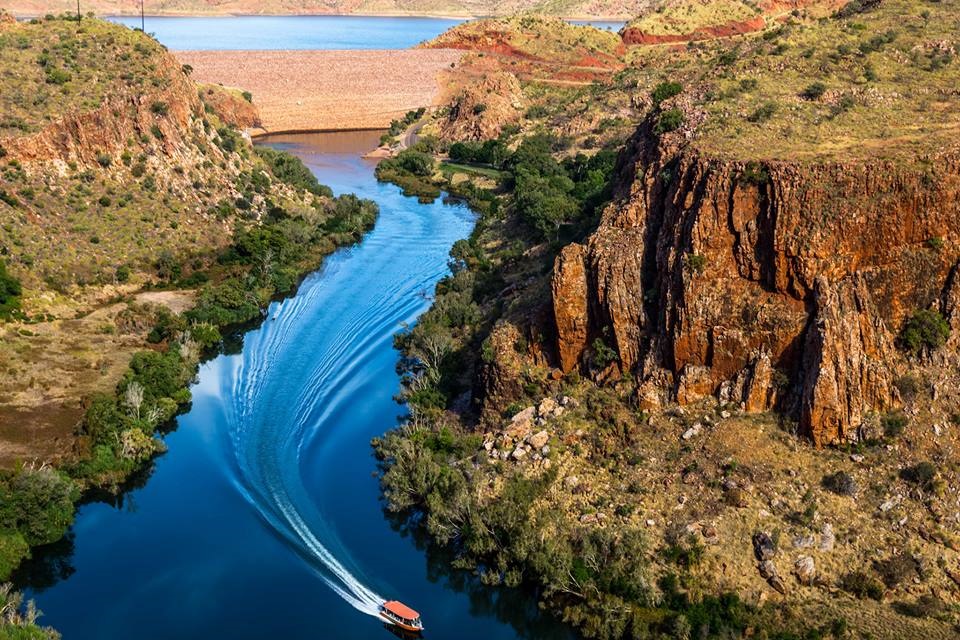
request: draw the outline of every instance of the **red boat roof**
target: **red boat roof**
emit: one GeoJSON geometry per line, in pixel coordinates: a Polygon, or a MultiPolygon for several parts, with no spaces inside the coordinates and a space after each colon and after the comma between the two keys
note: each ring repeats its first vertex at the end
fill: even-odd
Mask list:
{"type": "Polygon", "coordinates": [[[405,605],[397,601],[388,601],[383,604],[385,609],[402,618],[409,620],[415,620],[421,615],[416,611],[405,605]]]}

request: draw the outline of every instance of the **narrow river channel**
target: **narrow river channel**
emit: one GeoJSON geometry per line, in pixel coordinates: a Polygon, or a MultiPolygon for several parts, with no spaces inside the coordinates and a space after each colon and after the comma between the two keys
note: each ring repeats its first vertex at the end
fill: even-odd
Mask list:
{"type": "Polygon", "coordinates": [[[295,296],[272,305],[263,324],[242,336],[242,347],[204,363],[193,391],[193,405],[166,439],[170,452],[159,458],[151,476],[113,505],[94,501],[81,508],[69,541],[42,555],[22,578],[44,614],[42,621],[59,629],[66,639],[239,638],[391,638],[375,614],[379,598],[400,599],[421,611],[429,638],[566,638],[565,631],[537,610],[536,599],[517,590],[488,588],[463,573],[449,573],[446,560],[391,523],[381,506],[369,440],[394,425],[403,409],[392,400],[398,389],[392,335],[428,308],[434,284],[446,273],[451,244],[469,234],[474,218],[464,204],[450,203],[423,204],[374,179],[373,166],[359,155],[377,144],[378,132],[279,136],[266,143],[296,154],[336,193],[351,192],[377,201],[382,212],[376,226],[359,245],[338,251],[304,282],[295,296]]]}

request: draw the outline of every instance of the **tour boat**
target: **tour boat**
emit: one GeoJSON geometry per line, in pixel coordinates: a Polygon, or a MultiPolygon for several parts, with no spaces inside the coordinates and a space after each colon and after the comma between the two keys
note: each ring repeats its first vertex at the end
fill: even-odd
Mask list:
{"type": "Polygon", "coordinates": [[[404,630],[417,633],[423,631],[423,625],[418,612],[398,601],[386,601],[380,607],[380,615],[392,624],[404,630]]]}

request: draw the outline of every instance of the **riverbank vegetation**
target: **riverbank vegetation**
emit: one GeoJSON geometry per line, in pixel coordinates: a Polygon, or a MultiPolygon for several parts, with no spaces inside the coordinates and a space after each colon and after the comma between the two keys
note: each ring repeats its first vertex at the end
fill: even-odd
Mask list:
{"type": "Polygon", "coordinates": [[[24,601],[23,595],[14,590],[10,584],[0,584],[0,640],[58,640],[61,635],[54,630],[37,624],[37,620],[41,614],[37,609],[33,601],[24,601]]]}
{"type": "Polygon", "coordinates": [[[549,136],[537,136],[509,142],[513,149],[501,163],[506,178],[494,184],[483,178],[453,182],[448,175],[434,174],[435,185],[469,198],[479,216],[474,232],[451,249],[451,274],[437,285],[435,303],[412,328],[396,336],[408,416],[402,426],[374,440],[387,512],[407,525],[421,528],[434,543],[454,551],[454,568],[470,571],[484,584],[537,587],[543,605],[592,639],[647,638],[742,637],[752,629],[765,638],[843,638],[847,628],[842,617],[810,625],[799,612],[750,605],[731,592],[711,593],[704,578],[704,546],[701,535],[675,527],[662,541],[636,520],[650,489],[636,478],[645,458],[663,446],[661,436],[653,432],[645,449],[636,434],[643,416],[631,401],[634,386],[599,387],[574,375],[559,379],[541,365],[520,364],[519,354],[536,349],[537,335],[515,330],[523,318],[536,315],[547,283],[543,277],[562,243],[556,237],[580,237],[590,231],[609,191],[616,155],[614,148],[556,161],[549,136]],[[511,445],[507,433],[525,414],[541,416],[532,428],[546,430],[533,454],[523,450],[523,439],[511,445]],[[554,198],[570,199],[564,214],[543,226],[533,203],[554,198]],[[479,387],[486,396],[507,395],[510,403],[494,413],[472,395],[479,387]],[[519,383],[504,382],[494,367],[513,358],[519,383]],[[563,415],[565,427],[546,414],[563,415]]]}
{"type": "MultiPolygon", "coordinates": [[[[629,46],[619,66],[603,76],[534,52],[550,50],[552,34],[533,21],[518,28],[497,20],[468,25],[437,40],[470,49],[449,86],[451,99],[421,131],[438,137],[419,150],[436,163],[415,172],[399,157],[379,175],[416,193],[423,184],[469,199],[480,215],[475,232],[451,251],[451,275],[437,285],[435,303],[418,324],[397,336],[408,419],[374,443],[388,516],[423,532],[453,555],[453,565],[487,584],[522,585],[539,593],[541,605],[594,638],[876,638],[953,637],[959,627],[956,523],[945,517],[952,502],[955,395],[943,396],[956,362],[929,357],[951,339],[946,315],[936,304],[907,315],[896,345],[931,368],[896,380],[906,410],[863,417],[864,436],[848,449],[815,450],[797,435],[797,423],[745,406],[697,379],[700,360],[688,359],[685,371],[658,371],[658,354],[621,370],[618,349],[659,344],[649,325],[665,319],[636,302],[689,293],[648,287],[644,271],[670,262],[689,243],[713,243],[687,214],[690,200],[709,194],[708,180],[679,186],[676,164],[654,162],[643,154],[674,154],[678,145],[707,166],[716,158],[743,160],[745,183],[765,184],[764,158],[780,163],[859,159],[909,166],[950,145],[944,136],[956,122],[943,111],[925,112],[900,85],[920,82],[942,97],[955,74],[956,39],[930,20],[948,5],[898,0],[892,4],[855,2],[829,19],[798,11],[780,21],[759,22],[756,33],[669,46],[629,46]],[[649,240],[661,221],[648,200],[660,197],[664,215],[683,229],[673,238],[649,240]],[[593,233],[614,181],[625,202],[593,233]],[[518,90],[494,105],[494,86],[518,90]],[[636,137],[618,166],[617,151],[629,135],[636,137]],[[556,369],[572,345],[578,362],[556,369]],[[562,319],[568,323],[563,341],[553,333],[562,319]],[[924,136],[905,133],[922,120],[924,136]],[[951,62],[927,64],[945,52],[951,62]],[[654,166],[659,175],[631,175],[654,166]]],[[[734,332],[720,320],[704,349],[684,343],[691,309],[680,300],[663,344],[723,361],[734,332]]],[[[692,252],[681,263],[693,276],[709,269],[706,257],[692,252]]],[[[778,394],[791,383],[776,369],[765,387],[778,394]]],[[[926,247],[943,250],[937,234],[926,247]]],[[[931,171],[931,190],[942,174],[931,171]]]]}
{"type": "Polygon", "coordinates": [[[259,319],[272,299],[293,292],[302,275],[317,268],[324,257],[339,246],[358,240],[374,224],[378,211],[375,203],[348,195],[333,198],[329,189],[319,184],[311,172],[295,156],[263,147],[256,152],[267,163],[272,179],[290,188],[316,195],[310,205],[293,208],[268,203],[263,220],[244,220],[242,207],[232,208],[228,215],[237,220],[232,242],[207,269],[177,262],[171,255],[163,258],[170,287],[202,283],[194,306],[180,315],[163,308],[154,312],[134,310],[130,321],[154,323],[147,337],[156,347],[135,353],[114,392],[91,397],[80,427],[79,454],[58,470],[23,466],[0,477],[0,579],[8,576],[33,547],[58,541],[73,522],[74,504],[83,490],[91,487],[114,488],[166,449],[156,434],[190,403],[190,387],[202,356],[216,352],[223,333],[235,326],[259,319]],[[188,282],[183,282],[182,274],[189,272],[188,282]]]}

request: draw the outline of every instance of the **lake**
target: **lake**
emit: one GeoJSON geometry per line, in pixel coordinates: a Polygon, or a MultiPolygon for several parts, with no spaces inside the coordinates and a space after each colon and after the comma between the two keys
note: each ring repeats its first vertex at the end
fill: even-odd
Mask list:
{"type": "Polygon", "coordinates": [[[18,576],[45,615],[41,621],[59,629],[67,639],[307,638],[384,639],[391,635],[375,614],[381,600],[397,598],[420,610],[430,638],[501,640],[511,638],[570,638],[569,632],[538,610],[534,593],[485,587],[469,574],[451,571],[444,553],[427,547],[383,512],[370,439],[395,426],[403,408],[392,399],[399,389],[392,335],[428,308],[435,283],[448,272],[448,252],[454,241],[469,235],[474,216],[463,203],[438,201],[428,205],[403,195],[396,186],[376,182],[373,164],[359,156],[376,145],[379,132],[279,136],[266,143],[298,155],[335,193],[354,193],[379,202],[381,212],[375,228],[358,245],[337,251],[289,298],[271,305],[265,321],[201,367],[190,411],[177,419],[177,429],[165,438],[170,451],[156,460],[154,471],[118,501],[83,504],[69,539],[42,552],[18,576]]]}
{"type": "MultiPolygon", "coordinates": [[[[247,50],[372,49],[405,49],[435,37],[463,21],[455,19],[411,17],[339,16],[240,16],[218,17],[160,17],[146,16],[145,29],[172,50],[247,50]]],[[[591,24],[603,29],[619,30],[624,23],[603,21],[595,22],[573,21],[577,24],[591,24]]],[[[113,17],[109,19],[139,29],[140,17],[113,17]]]]}

